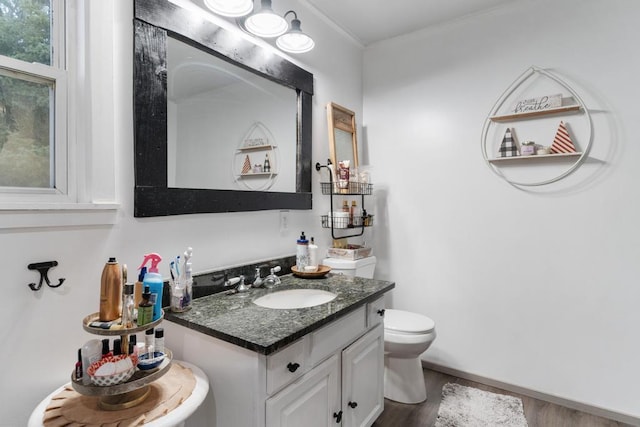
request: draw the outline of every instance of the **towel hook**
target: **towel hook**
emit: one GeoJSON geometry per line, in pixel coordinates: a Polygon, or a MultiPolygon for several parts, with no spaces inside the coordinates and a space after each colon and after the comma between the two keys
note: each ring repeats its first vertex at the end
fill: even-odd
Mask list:
{"type": "Polygon", "coordinates": [[[35,291],[39,291],[42,286],[44,280],[49,287],[54,288],[61,286],[66,279],[64,278],[60,278],[57,285],[52,285],[48,276],[48,271],[49,269],[58,265],[58,261],[49,261],[47,262],[33,263],[28,265],[28,270],[38,270],[40,274],[39,282],[36,286],[36,283],[32,283],[28,284],[31,290],[35,291]]]}

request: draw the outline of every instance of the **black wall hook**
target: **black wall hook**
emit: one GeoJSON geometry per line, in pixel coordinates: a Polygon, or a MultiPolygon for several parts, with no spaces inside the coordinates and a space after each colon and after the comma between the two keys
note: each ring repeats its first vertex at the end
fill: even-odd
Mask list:
{"type": "Polygon", "coordinates": [[[33,263],[28,265],[28,270],[38,270],[40,274],[40,279],[38,284],[34,283],[29,284],[30,289],[34,291],[38,291],[42,286],[44,280],[49,287],[54,288],[61,286],[66,279],[61,277],[57,285],[52,285],[48,277],[48,271],[49,269],[58,265],[58,261],[47,261],[49,262],[33,263]]]}

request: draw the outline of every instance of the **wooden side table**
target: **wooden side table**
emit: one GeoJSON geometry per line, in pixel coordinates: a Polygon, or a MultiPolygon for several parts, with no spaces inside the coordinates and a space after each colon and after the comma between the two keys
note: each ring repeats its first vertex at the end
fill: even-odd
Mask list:
{"type": "MultiPolygon", "coordinates": [[[[187,368],[191,369],[196,380],[194,390],[188,398],[178,406],[163,416],[155,419],[145,425],[145,427],[179,427],[184,426],[184,421],[188,419],[198,408],[207,396],[209,389],[209,382],[207,377],[202,370],[194,365],[187,362],[174,360],[172,363],[177,363],[187,368]]],[[[43,417],[46,409],[50,403],[52,398],[65,389],[65,384],[54,391],[39,403],[32,413],[29,419],[28,427],[43,427],[43,417]]]]}

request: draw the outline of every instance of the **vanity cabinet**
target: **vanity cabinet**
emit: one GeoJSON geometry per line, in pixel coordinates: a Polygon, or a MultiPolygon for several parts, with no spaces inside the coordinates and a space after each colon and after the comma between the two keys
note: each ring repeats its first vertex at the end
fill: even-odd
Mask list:
{"type": "Polygon", "coordinates": [[[299,379],[266,401],[266,426],[294,426],[319,427],[339,425],[346,427],[370,426],[383,410],[383,376],[375,373],[383,372],[383,351],[384,347],[382,326],[377,326],[339,353],[335,353],[299,379]]]}
{"type": "Polygon", "coordinates": [[[382,412],[384,403],[383,377],[384,373],[383,298],[380,297],[321,327],[308,333],[284,348],[269,355],[264,355],[170,322],[165,325],[167,345],[181,350],[175,351],[173,356],[195,364],[208,374],[212,391],[199,410],[187,422],[187,426],[273,427],[282,426],[370,426],[382,412]]]}

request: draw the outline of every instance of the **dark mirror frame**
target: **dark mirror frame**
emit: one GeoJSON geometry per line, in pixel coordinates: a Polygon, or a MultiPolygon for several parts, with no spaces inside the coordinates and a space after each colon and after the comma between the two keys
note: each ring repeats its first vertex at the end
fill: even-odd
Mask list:
{"type": "Polygon", "coordinates": [[[312,208],[311,182],[312,116],[313,75],[287,60],[228,31],[213,24],[194,11],[186,10],[166,0],[134,0],[134,122],[135,172],[134,217],[145,217],[205,213],[251,211],[281,209],[303,210],[312,208]],[[297,138],[296,192],[269,192],[178,188],[168,187],[167,162],[167,120],[166,59],[168,35],[172,37],[266,78],[296,90],[297,100],[296,134],[297,138]]]}

